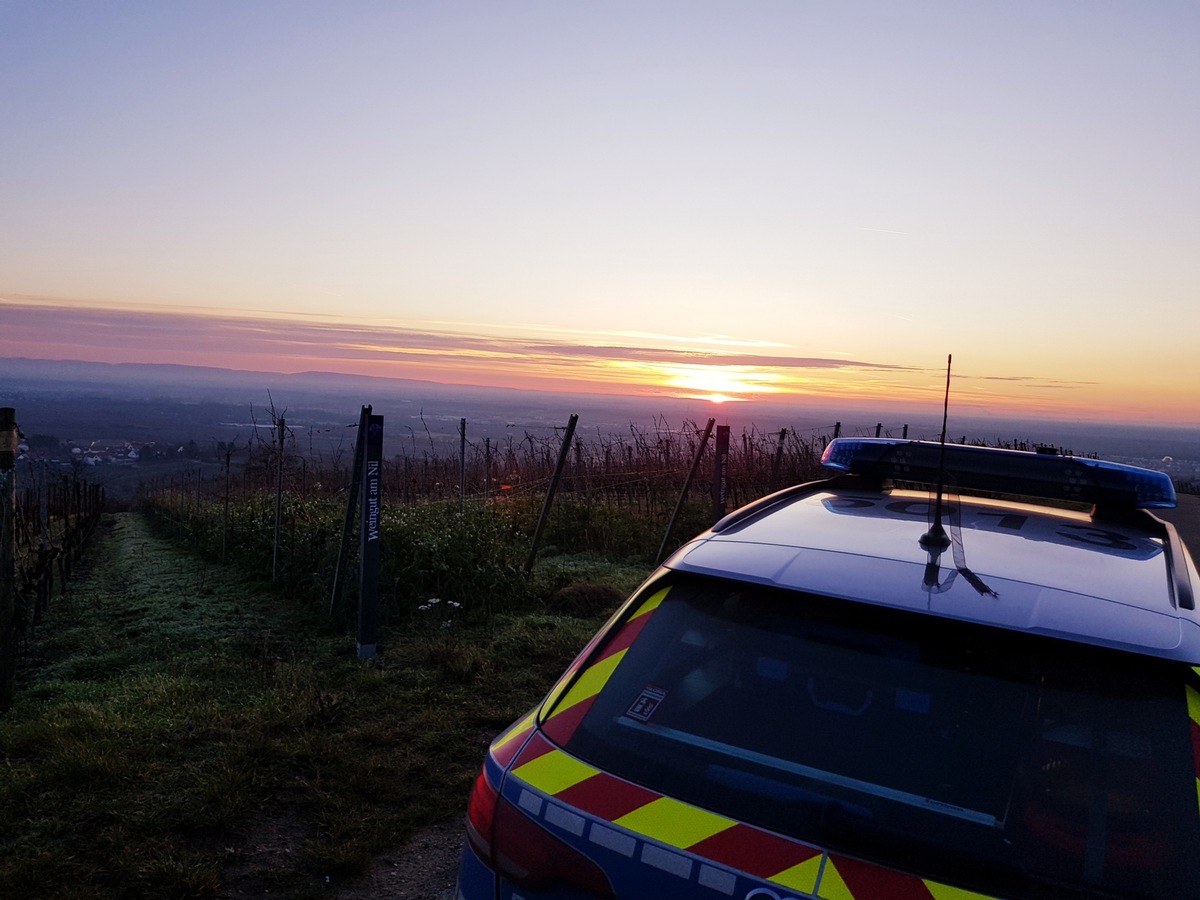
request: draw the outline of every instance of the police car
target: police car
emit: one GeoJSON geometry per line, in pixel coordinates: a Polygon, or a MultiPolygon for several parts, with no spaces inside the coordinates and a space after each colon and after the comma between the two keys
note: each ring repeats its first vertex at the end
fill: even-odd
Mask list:
{"type": "Polygon", "coordinates": [[[840,475],[781,491],[733,513],[675,553],[613,616],[537,708],[493,741],[470,799],[457,895],[461,900],[607,898],[895,900],[934,898],[1200,897],[1200,643],[1195,566],[1174,528],[1151,511],[1175,505],[1174,487],[1161,473],[1097,460],[924,442],[838,439],[829,444],[822,462],[840,475]]]}

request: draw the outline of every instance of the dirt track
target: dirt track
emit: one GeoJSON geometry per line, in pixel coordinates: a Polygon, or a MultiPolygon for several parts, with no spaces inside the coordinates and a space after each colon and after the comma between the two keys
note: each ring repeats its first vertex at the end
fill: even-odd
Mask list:
{"type": "Polygon", "coordinates": [[[332,891],[331,895],[341,900],[374,900],[381,897],[410,898],[425,900],[451,900],[465,833],[462,818],[450,822],[423,830],[405,844],[377,858],[364,875],[349,880],[332,891]]]}

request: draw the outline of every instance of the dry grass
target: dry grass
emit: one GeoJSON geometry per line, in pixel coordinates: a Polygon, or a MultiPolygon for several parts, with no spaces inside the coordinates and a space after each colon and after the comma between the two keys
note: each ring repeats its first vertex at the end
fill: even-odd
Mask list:
{"type": "MultiPolygon", "coordinates": [[[[363,872],[374,857],[423,828],[459,816],[488,740],[541,696],[610,610],[598,608],[590,619],[528,611],[496,614],[485,628],[407,617],[381,635],[380,654],[369,662],[357,659],[353,635],[331,626],[314,606],[254,583],[235,570],[190,554],[151,533],[139,517],[126,513],[107,517],[91,555],[92,569],[65,601],[56,603],[28,649],[13,709],[0,722],[0,879],[5,897],[40,898],[206,897],[263,895],[329,896],[341,882],[363,872]]],[[[585,575],[595,581],[597,563],[591,561],[543,578],[547,590],[585,575]]],[[[624,573],[616,597],[627,591],[642,573],[624,573]]]]}

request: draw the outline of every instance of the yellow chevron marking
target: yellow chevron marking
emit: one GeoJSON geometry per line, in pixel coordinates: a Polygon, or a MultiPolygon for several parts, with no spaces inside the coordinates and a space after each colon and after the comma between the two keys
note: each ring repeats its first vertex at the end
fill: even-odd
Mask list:
{"type": "Polygon", "coordinates": [[[675,847],[684,849],[735,825],[733,820],[719,816],[666,797],[662,797],[617,819],[615,824],[675,847]]]}
{"type": "MultiPolygon", "coordinates": [[[[554,716],[564,712],[577,704],[598,694],[612,675],[627,651],[621,650],[587,668],[555,708],[554,716]]],[[[630,621],[647,614],[657,608],[671,588],[665,588],[648,599],[639,609],[630,621]]]]}
{"type": "Polygon", "coordinates": [[[832,859],[827,859],[825,867],[821,875],[819,890],[816,895],[823,900],[856,900],[833,863],[832,859]]]}
{"type": "Polygon", "coordinates": [[[819,853],[813,857],[768,878],[771,882],[809,894],[813,893],[815,889],[823,855],[819,853]]]}
{"type": "Polygon", "coordinates": [[[569,709],[578,703],[596,695],[603,687],[611,676],[627,651],[622,650],[586,669],[564,697],[554,712],[555,716],[569,709]]]}
{"type": "Polygon", "coordinates": [[[646,601],[630,619],[631,621],[647,614],[658,608],[669,592],[670,588],[668,587],[656,593],[646,600],[646,601]]]}
{"type": "Polygon", "coordinates": [[[492,747],[494,751],[501,749],[532,726],[536,717],[537,710],[535,709],[524,718],[515,724],[506,732],[493,742],[492,747]]]}
{"type": "Polygon", "coordinates": [[[935,900],[993,900],[989,896],[927,880],[923,882],[935,900]]]}
{"type": "MultiPolygon", "coordinates": [[[[1187,704],[1190,718],[1194,724],[1200,725],[1200,693],[1190,686],[1185,686],[1187,704]]],[[[1197,796],[1198,805],[1200,805],[1200,775],[1198,775],[1196,780],[1197,796]]],[[[1197,760],[1195,765],[1200,766],[1200,760],[1197,760]]]]}
{"type": "Polygon", "coordinates": [[[548,794],[555,795],[597,774],[598,770],[557,751],[551,751],[513,770],[513,774],[538,789],[548,794]]]}

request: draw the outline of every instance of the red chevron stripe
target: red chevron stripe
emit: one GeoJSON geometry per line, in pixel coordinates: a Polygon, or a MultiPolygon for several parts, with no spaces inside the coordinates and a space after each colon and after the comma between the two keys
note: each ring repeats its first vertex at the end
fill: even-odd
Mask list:
{"type": "Polygon", "coordinates": [[[523,744],[525,739],[535,728],[532,723],[519,733],[515,733],[511,736],[511,740],[505,742],[504,746],[492,751],[493,757],[503,768],[507,768],[523,744]]]}
{"type": "Polygon", "coordinates": [[[1190,720],[1190,731],[1193,756],[1197,777],[1200,777],[1200,725],[1194,720],[1190,720]]]}
{"type": "Polygon", "coordinates": [[[686,849],[712,860],[760,877],[769,877],[821,854],[821,850],[796,843],[760,830],[749,825],[737,824],[686,849]]]}
{"type": "Polygon", "coordinates": [[[555,714],[543,724],[543,732],[560,745],[568,742],[594,702],[597,697],[593,696],[588,698],[561,712],[555,714]]]}
{"type": "Polygon", "coordinates": [[[638,617],[625,624],[610,643],[605,648],[592,664],[600,661],[628,648],[640,633],[654,613],[650,613],[638,617]]]}
{"type": "MultiPolygon", "coordinates": [[[[590,709],[596,697],[591,697],[560,713],[553,715],[545,724],[543,730],[557,743],[564,744],[570,740],[583,718],[590,709]]],[[[597,658],[589,663],[588,669],[595,665],[628,648],[636,638],[652,614],[648,614],[639,617],[626,624],[597,658]]]]}
{"type": "Polygon", "coordinates": [[[557,794],[558,799],[611,822],[632,811],[659,799],[661,795],[608,775],[602,772],[557,794]]]}
{"type": "Polygon", "coordinates": [[[514,763],[514,767],[518,764],[526,764],[555,749],[553,745],[546,740],[541,734],[536,732],[527,743],[517,759],[514,763]]]}
{"type": "Polygon", "coordinates": [[[926,884],[919,878],[864,862],[831,854],[830,859],[853,896],[865,898],[881,897],[890,900],[933,900],[933,896],[926,884]]]}

